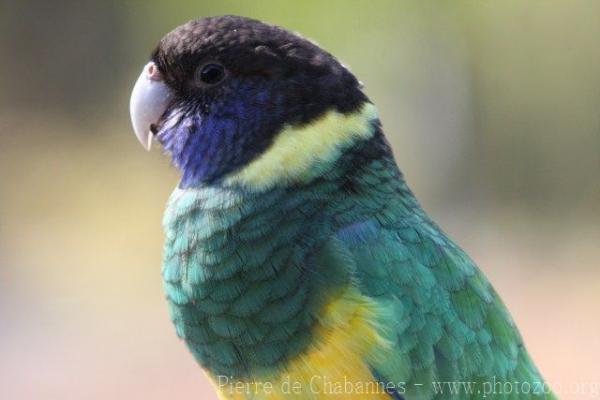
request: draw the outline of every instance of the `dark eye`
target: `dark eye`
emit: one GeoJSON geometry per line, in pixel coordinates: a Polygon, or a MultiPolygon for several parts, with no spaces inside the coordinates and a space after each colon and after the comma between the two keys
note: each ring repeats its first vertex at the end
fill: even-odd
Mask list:
{"type": "Polygon", "coordinates": [[[225,71],[224,67],[220,64],[214,63],[210,63],[202,66],[198,71],[197,76],[200,81],[205,84],[213,85],[220,82],[225,76],[225,71]]]}

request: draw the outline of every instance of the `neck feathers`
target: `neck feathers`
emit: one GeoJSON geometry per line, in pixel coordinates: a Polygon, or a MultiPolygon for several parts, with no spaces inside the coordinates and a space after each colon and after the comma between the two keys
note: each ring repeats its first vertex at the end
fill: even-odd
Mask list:
{"type": "Polygon", "coordinates": [[[319,176],[331,168],[331,164],[338,160],[344,152],[360,141],[366,141],[375,136],[378,125],[378,120],[376,108],[372,103],[366,102],[354,112],[344,114],[334,110],[328,111],[317,119],[301,126],[286,126],[275,138],[270,146],[262,154],[240,169],[227,176],[224,181],[225,186],[241,186],[256,191],[263,191],[278,186],[284,186],[304,184],[319,176]]]}

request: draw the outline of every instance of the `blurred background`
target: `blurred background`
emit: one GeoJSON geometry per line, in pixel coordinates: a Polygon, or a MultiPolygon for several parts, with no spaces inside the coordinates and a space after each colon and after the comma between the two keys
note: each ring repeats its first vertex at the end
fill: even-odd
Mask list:
{"type": "Polygon", "coordinates": [[[279,2],[275,1],[14,1],[0,0],[0,397],[4,399],[214,399],[213,391],[169,323],[160,282],[162,234],[161,217],[166,198],[177,182],[177,173],[156,147],[149,155],[140,147],[129,126],[128,99],[133,83],[161,35],[193,17],[230,13],[256,17],[303,33],[334,53],[356,73],[377,105],[400,166],[427,210],[479,264],[508,304],[541,371],[563,399],[600,398],[600,130],[600,2],[594,1],[328,1],[279,2]]]}

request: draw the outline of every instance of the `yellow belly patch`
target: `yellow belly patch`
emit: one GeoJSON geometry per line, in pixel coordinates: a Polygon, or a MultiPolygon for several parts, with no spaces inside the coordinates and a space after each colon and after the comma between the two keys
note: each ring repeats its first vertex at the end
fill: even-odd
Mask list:
{"type": "Polygon", "coordinates": [[[248,399],[265,400],[288,399],[292,398],[321,400],[326,399],[390,399],[383,385],[372,376],[369,365],[381,360],[391,345],[382,335],[382,327],[379,321],[379,305],[353,288],[347,288],[325,306],[313,334],[313,342],[308,349],[289,361],[278,375],[261,377],[248,382],[234,381],[212,377],[221,399],[234,400],[244,400],[248,399]]]}
{"type": "Polygon", "coordinates": [[[355,113],[343,114],[333,110],[326,113],[316,120],[305,125],[299,126],[288,126],[278,133],[270,147],[261,155],[240,170],[227,177],[225,183],[231,185],[240,184],[258,190],[267,189],[279,182],[300,182],[309,180],[320,173],[331,161],[337,159],[345,149],[352,145],[356,140],[368,138],[373,135],[372,121],[377,120],[377,112],[375,106],[371,103],[365,103],[355,113]]]}

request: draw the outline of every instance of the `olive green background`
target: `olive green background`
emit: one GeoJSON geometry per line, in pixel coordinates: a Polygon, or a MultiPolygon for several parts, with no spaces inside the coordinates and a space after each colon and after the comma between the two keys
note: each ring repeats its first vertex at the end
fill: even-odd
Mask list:
{"type": "Polygon", "coordinates": [[[149,155],[139,146],[129,126],[128,95],[153,46],[165,32],[193,17],[230,13],[251,16],[288,27],[316,41],[348,65],[365,85],[367,94],[378,105],[385,130],[394,147],[398,163],[427,210],[480,265],[508,304],[538,365],[563,400],[600,398],[600,278],[600,1],[374,1],[88,1],[0,1],[0,398],[10,399],[213,399],[212,390],[169,324],[160,282],[161,216],[167,196],[177,181],[177,174],[157,147],[149,155]]]}

